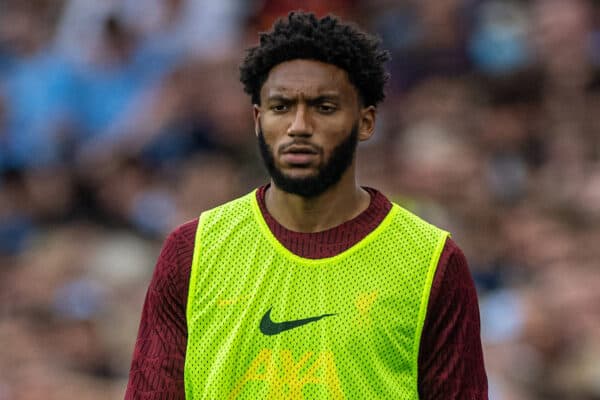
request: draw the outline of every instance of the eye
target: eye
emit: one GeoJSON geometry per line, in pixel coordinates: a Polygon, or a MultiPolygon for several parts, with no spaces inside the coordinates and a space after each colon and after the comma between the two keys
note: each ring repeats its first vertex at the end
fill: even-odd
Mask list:
{"type": "Polygon", "coordinates": [[[275,112],[280,113],[284,112],[288,110],[288,106],[285,104],[276,104],[272,106],[271,105],[271,110],[275,112]]]}
{"type": "Polygon", "coordinates": [[[334,113],[332,112],[336,111],[336,107],[334,105],[326,103],[325,103],[317,105],[317,108],[320,113],[327,114],[334,113]]]}

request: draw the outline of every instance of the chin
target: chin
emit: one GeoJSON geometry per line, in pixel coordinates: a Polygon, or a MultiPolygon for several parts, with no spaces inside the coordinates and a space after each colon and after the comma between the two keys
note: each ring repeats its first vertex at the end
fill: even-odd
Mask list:
{"type": "Polygon", "coordinates": [[[293,178],[298,177],[303,177],[316,176],[319,172],[319,168],[313,164],[294,164],[280,163],[277,167],[279,173],[287,177],[293,178]]]}
{"type": "Polygon", "coordinates": [[[283,174],[285,178],[295,180],[301,180],[314,178],[318,176],[318,175],[315,171],[309,170],[301,170],[295,169],[297,170],[289,171],[284,171],[284,173],[283,174]]]}

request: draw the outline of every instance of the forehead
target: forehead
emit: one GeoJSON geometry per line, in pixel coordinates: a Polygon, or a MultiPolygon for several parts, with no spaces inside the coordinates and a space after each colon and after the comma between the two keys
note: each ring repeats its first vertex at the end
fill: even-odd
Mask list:
{"type": "Polygon", "coordinates": [[[336,94],[342,97],[356,98],[356,90],[349,80],[346,71],[334,65],[312,60],[293,60],[281,63],[272,68],[261,90],[261,98],[267,98],[274,95],[285,95],[294,96],[301,95],[309,97],[321,96],[325,93],[336,94]]]}

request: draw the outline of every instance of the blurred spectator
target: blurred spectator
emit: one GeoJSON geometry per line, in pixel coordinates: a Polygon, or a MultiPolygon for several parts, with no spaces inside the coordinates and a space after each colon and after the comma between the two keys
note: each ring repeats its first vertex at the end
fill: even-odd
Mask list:
{"type": "Polygon", "coordinates": [[[323,16],[330,13],[343,18],[354,19],[358,0],[304,0],[300,1],[284,0],[266,0],[264,1],[256,2],[251,16],[250,25],[254,31],[267,31],[275,21],[280,17],[286,15],[291,11],[296,10],[310,11],[319,16],[323,16]]]}
{"type": "Polygon", "coordinates": [[[103,29],[91,63],[86,65],[80,70],[78,93],[77,112],[79,119],[81,140],[85,143],[92,140],[101,140],[113,122],[122,117],[131,103],[147,84],[145,71],[133,64],[133,56],[137,43],[137,39],[130,30],[115,16],[108,16],[104,22],[103,29]]]}
{"type": "Polygon", "coordinates": [[[28,198],[23,180],[22,175],[15,171],[4,173],[0,184],[0,261],[2,256],[9,255],[19,255],[27,249],[28,244],[28,240],[35,229],[32,217],[23,206],[28,200],[28,198]]]}
{"type": "Polygon", "coordinates": [[[469,22],[467,10],[460,0],[428,0],[422,1],[391,2],[377,9],[372,11],[376,30],[385,33],[384,39],[392,51],[392,90],[403,92],[431,77],[458,77],[470,71],[471,65],[467,51],[467,36],[469,22]]]}
{"type": "Polygon", "coordinates": [[[8,1],[0,17],[0,40],[6,60],[10,60],[0,77],[0,95],[3,99],[1,133],[3,147],[0,156],[0,169],[40,167],[65,161],[64,144],[70,140],[72,117],[70,110],[74,85],[72,68],[50,46],[58,4],[50,0],[41,2],[27,1],[8,1]]]}
{"type": "Polygon", "coordinates": [[[525,68],[533,62],[532,50],[529,41],[529,31],[526,5],[518,1],[488,1],[480,4],[477,8],[475,25],[469,43],[469,50],[475,66],[484,73],[492,75],[505,75],[525,68]]]}

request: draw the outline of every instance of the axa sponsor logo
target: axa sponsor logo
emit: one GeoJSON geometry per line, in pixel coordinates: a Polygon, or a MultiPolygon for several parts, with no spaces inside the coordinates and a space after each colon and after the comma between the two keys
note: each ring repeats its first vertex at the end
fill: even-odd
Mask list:
{"type": "Polygon", "coordinates": [[[262,349],[253,360],[230,394],[229,399],[236,399],[252,384],[259,385],[258,390],[265,390],[269,399],[303,400],[303,389],[308,385],[319,385],[328,392],[331,399],[338,400],[344,399],[333,352],[329,351],[322,351],[318,353],[307,351],[296,360],[291,350],[285,350],[262,349]]]}

